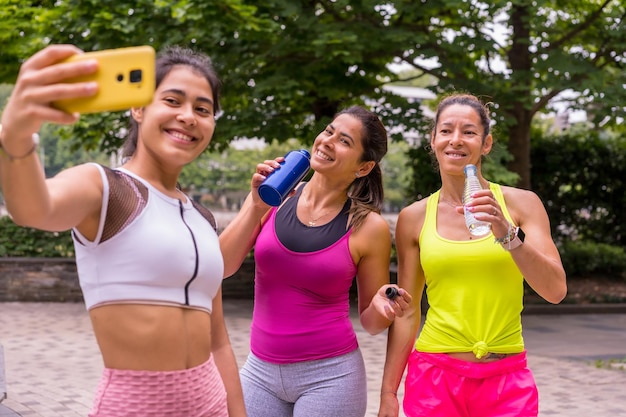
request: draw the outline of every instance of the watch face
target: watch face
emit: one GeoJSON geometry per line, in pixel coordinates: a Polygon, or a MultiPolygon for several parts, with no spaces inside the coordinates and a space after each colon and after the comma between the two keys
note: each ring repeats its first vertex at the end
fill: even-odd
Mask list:
{"type": "Polygon", "coordinates": [[[525,236],[525,234],[522,229],[518,227],[517,233],[517,237],[521,240],[520,241],[524,242],[525,236]]]}

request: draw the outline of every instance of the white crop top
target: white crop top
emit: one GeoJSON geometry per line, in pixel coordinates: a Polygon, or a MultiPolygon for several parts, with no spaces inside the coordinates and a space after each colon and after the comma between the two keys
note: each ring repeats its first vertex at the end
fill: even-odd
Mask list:
{"type": "Polygon", "coordinates": [[[73,235],[77,267],[80,284],[87,309],[106,303],[131,303],[176,305],[212,311],[212,302],[222,282],[224,265],[214,220],[210,211],[188,198],[185,203],[165,195],[135,174],[122,168],[114,170],[95,164],[101,172],[103,184],[103,200],[99,229],[95,241],[89,241],[74,228],[73,235]]]}

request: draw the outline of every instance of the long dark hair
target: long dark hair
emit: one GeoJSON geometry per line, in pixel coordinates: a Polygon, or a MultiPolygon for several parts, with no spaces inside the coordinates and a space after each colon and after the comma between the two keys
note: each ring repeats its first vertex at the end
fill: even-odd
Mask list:
{"type": "Polygon", "coordinates": [[[375,165],[368,175],[356,178],[348,189],[348,196],[352,201],[351,213],[352,217],[352,226],[355,230],[362,224],[369,212],[381,213],[384,197],[382,174],[380,162],[387,152],[388,146],[388,139],[387,132],[382,122],[376,114],[360,106],[352,106],[339,112],[336,116],[346,114],[360,121],[362,125],[362,138],[363,154],[360,162],[374,161],[375,165]]]}
{"type": "MultiPolygon", "coordinates": [[[[156,87],[158,87],[165,77],[171,72],[174,67],[181,66],[186,66],[204,77],[208,82],[211,87],[214,111],[214,115],[220,111],[219,96],[221,86],[221,82],[213,66],[210,58],[206,55],[188,48],[177,46],[169,46],[160,53],[156,60],[155,68],[156,87]]],[[[138,137],[138,124],[131,116],[128,134],[122,149],[122,157],[126,158],[132,156],[136,150],[138,137]]]]}

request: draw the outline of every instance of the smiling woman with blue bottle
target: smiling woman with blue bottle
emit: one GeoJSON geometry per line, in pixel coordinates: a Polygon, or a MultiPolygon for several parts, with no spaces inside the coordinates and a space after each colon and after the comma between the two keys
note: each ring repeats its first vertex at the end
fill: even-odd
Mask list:
{"type": "MultiPolygon", "coordinates": [[[[302,417],[319,416],[364,417],[367,405],[366,373],[363,359],[350,318],[350,288],[356,276],[358,296],[358,312],[362,326],[372,335],[384,331],[396,316],[402,315],[411,297],[401,288],[392,300],[384,294],[389,285],[389,265],[391,237],[387,221],[380,215],[383,199],[381,161],[387,150],[387,133],[382,123],[374,113],[357,106],[342,110],[315,139],[310,155],[310,167],[314,172],[309,181],[298,185],[294,193],[279,206],[269,210],[253,189],[240,213],[220,236],[223,252],[233,256],[238,250],[241,260],[254,245],[255,273],[254,313],[251,328],[251,351],[240,373],[248,417],[302,417]]],[[[257,167],[257,176],[263,177],[284,169],[277,161],[266,161],[257,167]]],[[[239,264],[227,264],[226,275],[232,274],[239,264]]]]}

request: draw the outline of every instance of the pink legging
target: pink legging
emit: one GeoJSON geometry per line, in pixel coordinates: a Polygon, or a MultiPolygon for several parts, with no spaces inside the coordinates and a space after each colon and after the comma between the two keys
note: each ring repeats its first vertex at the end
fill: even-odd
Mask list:
{"type": "Polygon", "coordinates": [[[404,413],[409,417],[427,416],[432,417],[536,417],[538,413],[538,394],[533,375],[527,365],[525,352],[495,361],[480,363],[469,362],[453,358],[445,354],[436,354],[413,351],[409,357],[403,405],[404,413]]]}
{"type": "Polygon", "coordinates": [[[104,369],[89,417],[150,417],[154,416],[183,417],[228,417],[225,387],[212,357],[206,362],[196,367],[184,370],[159,372],[109,369],[104,369]]]}

